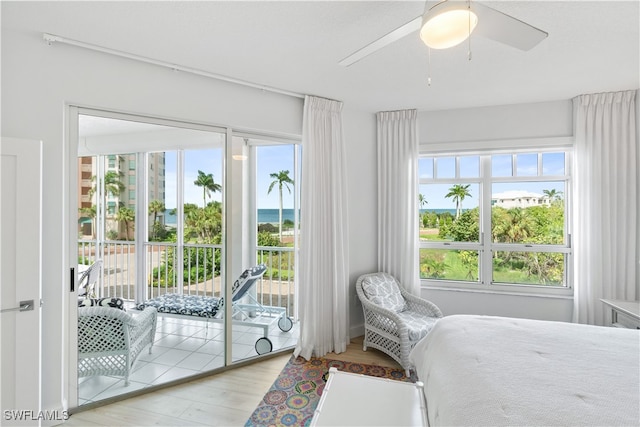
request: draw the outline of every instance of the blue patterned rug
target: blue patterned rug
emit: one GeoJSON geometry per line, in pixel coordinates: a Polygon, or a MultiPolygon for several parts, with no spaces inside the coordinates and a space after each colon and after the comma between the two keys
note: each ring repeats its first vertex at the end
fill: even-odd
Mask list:
{"type": "Polygon", "coordinates": [[[290,426],[308,426],[310,423],[323,391],[328,374],[329,368],[334,367],[341,371],[399,380],[415,382],[415,378],[407,378],[403,369],[386,367],[319,358],[313,358],[308,361],[300,357],[292,357],[246,423],[245,427],[290,426]]]}

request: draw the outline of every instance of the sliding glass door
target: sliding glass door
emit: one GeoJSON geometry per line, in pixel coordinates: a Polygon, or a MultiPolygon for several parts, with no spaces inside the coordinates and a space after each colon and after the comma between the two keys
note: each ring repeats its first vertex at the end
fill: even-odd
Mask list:
{"type": "Polygon", "coordinates": [[[78,333],[78,404],[85,404],[223,367],[225,363],[225,343],[224,318],[219,311],[224,293],[224,241],[223,224],[225,131],[200,127],[195,129],[80,113],[78,120],[78,270],[82,288],[88,280],[83,272],[98,264],[99,270],[90,292],[79,292],[78,333]],[[117,305],[121,302],[127,316],[138,318],[148,306],[156,307],[158,313],[152,354],[146,348],[141,351],[125,342],[121,348],[101,349],[102,343],[116,339],[128,340],[132,337],[116,337],[107,333],[115,325],[101,325],[86,317],[103,314],[90,305],[117,305]],[[126,357],[136,360],[129,369],[114,369],[126,357]],[[122,352],[122,357],[108,355],[122,352]]]}
{"type": "Polygon", "coordinates": [[[78,219],[72,265],[77,257],[77,277],[83,290],[72,296],[81,307],[69,318],[78,343],[72,343],[72,369],[76,371],[77,402],[81,405],[218,369],[231,364],[295,346],[298,339],[296,265],[299,236],[300,149],[296,142],[249,135],[238,136],[226,129],[77,108],[77,205],[72,208],[78,219]],[[101,365],[119,361],[101,359],[100,344],[114,338],[99,335],[114,326],[83,326],[94,310],[90,305],[121,305],[127,318],[143,318],[146,307],[154,307],[158,311],[151,355],[146,346],[124,355],[135,361],[126,374],[101,365]],[[85,273],[96,268],[97,275],[85,273]]]}
{"type": "Polygon", "coordinates": [[[237,211],[243,218],[235,236],[241,235],[244,249],[243,263],[234,265],[234,271],[243,272],[243,276],[237,277],[237,286],[233,290],[234,305],[232,354],[234,361],[245,359],[295,346],[298,338],[296,268],[299,234],[299,147],[291,142],[253,137],[237,137],[233,139],[234,159],[233,167],[237,175],[244,173],[245,185],[240,188],[236,187],[232,196],[235,206],[243,206],[237,211]]]}

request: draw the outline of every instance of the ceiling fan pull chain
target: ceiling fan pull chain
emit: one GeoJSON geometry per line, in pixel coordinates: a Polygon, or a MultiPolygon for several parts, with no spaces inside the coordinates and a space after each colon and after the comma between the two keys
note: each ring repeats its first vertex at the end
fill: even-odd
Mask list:
{"type": "Polygon", "coordinates": [[[428,48],[428,71],[427,80],[428,86],[431,86],[431,50],[432,49],[428,48]]]}
{"type": "Polygon", "coordinates": [[[468,61],[471,61],[472,57],[471,46],[471,4],[470,0],[468,0],[468,11],[469,9],[468,18],[468,61]]]}

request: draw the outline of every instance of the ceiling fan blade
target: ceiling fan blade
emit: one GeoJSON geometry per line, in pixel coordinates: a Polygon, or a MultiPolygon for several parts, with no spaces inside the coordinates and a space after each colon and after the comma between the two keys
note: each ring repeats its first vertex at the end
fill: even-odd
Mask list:
{"type": "Polygon", "coordinates": [[[339,64],[343,66],[349,66],[371,54],[395,42],[420,29],[422,21],[422,16],[419,16],[403,25],[362,48],[350,55],[340,61],[339,64]]]}
{"type": "Polygon", "coordinates": [[[526,51],[531,49],[547,37],[548,33],[530,25],[511,16],[477,2],[473,0],[472,8],[476,13],[478,17],[478,24],[473,33],[511,46],[526,51]]]}

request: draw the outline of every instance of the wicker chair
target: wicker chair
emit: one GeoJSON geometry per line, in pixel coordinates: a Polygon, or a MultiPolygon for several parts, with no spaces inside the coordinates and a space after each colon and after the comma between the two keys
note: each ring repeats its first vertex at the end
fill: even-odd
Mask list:
{"type": "Polygon", "coordinates": [[[363,345],[364,352],[369,347],[379,349],[393,358],[405,369],[408,377],[413,366],[409,360],[409,354],[414,345],[428,333],[442,314],[439,308],[431,302],[407,293],[392,275],[380,272],[360,276],[356,283],[356,291],[363,307],[365,322],[365,335],[363,345]]]}
{"type": "Polygon", "coordinates": [[[129,386],[129,376],[136,359],[145,347],[149,344],[149,353],[151,353],[155,335],[157,316],[157,310],[153,307],[148,307],[140,314],[133,316],[120,309],[116,308],[109,302],[109,306],[99,305],[78,308],[78,377],[106,375],[124,376],[125,386],[129,386]]]}

